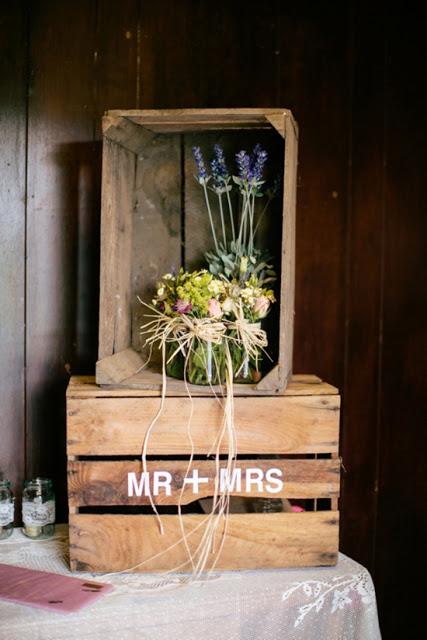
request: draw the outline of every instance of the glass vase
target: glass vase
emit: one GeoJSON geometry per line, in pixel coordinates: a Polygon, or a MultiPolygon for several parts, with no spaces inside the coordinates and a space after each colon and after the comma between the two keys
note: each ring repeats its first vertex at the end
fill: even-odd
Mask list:
{"type": "Polygon", "coordinates": [[[200,385],[213,385],[222,384],[225,380],[225,363],[224,348],[222,344],[217,344],[196,338],[194,342],[188,359],[187,378],[190,383],[200,385]]]}
{"type": "MultiPolygon", "coordinates": [[[[256,349],[256,355],[249,355],[243,344],[238,339],[236,332],[231,332],[230,348],[230,352],[233,364],[234,382],[240,384],[256,384],[261,378],[261,369],[262,353],[261,349],[256,349]]],[[[257,322],[254,326],[260,328],[261,324],[257,322]]]]}
{"type": "Polygon", "coordinates": [[[185,357],[181,350],[178,350],[178,343],[174,342],[168,344],[166,351],[166,371],[168,376],[183,380],[185,366],[186,368],[186,378],[189,383],[199,385],[213,385],[222,384],[225,379],[225,361],[223,345],[195,338],[189,356],[185,357]]]}

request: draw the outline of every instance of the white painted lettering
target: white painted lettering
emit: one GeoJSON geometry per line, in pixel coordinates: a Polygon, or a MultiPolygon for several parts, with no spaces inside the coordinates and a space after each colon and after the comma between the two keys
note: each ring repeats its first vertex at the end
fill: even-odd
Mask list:
{"type": "Polygon", "coordinates": [[[246,492],[249,493],[251,492],[251,485],[255,485],[257,487],[256,491],[263,492],[263,478],[264,474],[262,470],[257,468],[246,468],[246,492]]]}
{"type": "Polygon", "coordinates": [[[167,472],[155,471],[153,475],[154,475],[153,482],[153,493],[156,497],[159,493],[159,490],[162,486],[165,490],[165,494],[170,497],[171,493],[171,485],[172,477],[171,473],[167,472]]]}
{"type": "Polygon", "coordinates": [[[283,475],[281,470],[277,468],[269,468],[266,473],[266,490],[270,493],[276,493],[280,492],[283,488],[284,484],[283,480],[280,479],[283,475]]]}
{"type": "Polygon", "coordinates": [[[227,473],[227,469],[221,468],[220,471],[220,492],[228,491],[229,492],[241,492],[241,469],[237,468],[233,469],[231,476],[227,473]]]}
{"type": "Polygon", "coordinates": [[[128,497],[132,497],[134,494],[138,497],[142,496],[143,490],[145,496],[150,495],[149,478],[149,472],[144,472],[140,474],[140,480],[138,484],[136,474],[135,472],[128,472],[128,497]]]}

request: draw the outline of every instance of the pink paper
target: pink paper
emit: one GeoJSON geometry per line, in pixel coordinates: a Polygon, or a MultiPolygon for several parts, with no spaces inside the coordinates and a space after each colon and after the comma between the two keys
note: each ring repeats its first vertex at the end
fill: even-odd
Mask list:
{"type": "Polygon", "coordinates": [[[97,600],[101,596],[113,589],[113,585],[51,573],[23,568],[4,564],[0,564],[0,598],[9,601],[34,607],[66,613],[75,612],[97,600]]]}

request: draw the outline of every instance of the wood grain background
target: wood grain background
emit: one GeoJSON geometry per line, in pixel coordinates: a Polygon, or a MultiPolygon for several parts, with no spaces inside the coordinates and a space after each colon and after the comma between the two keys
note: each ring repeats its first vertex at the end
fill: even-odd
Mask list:
{"type": "Polygon", "coordinates": [[[1,418],[0,471],[9,477],[18,491],[24,477],[42,473],[55,479],[61,518],[65,517],[64,393],[69,374],[92,372],[97,354],[100,168],[100,123],[103,110],[114,108],[281,106],[292,108],[300,127],[300,158],[298,182],[295,372],[316,373],[339,387],[343,394],[342,453],[344,462],[341,549],[372,570],[378,594],[384,638],[410,637],[417,613],[417,557],[425,542],[425,477],[422,458],[426,449],[424,399],[426,291],[421,269],[425,260],[426,212],[424,192],[426,173],[425,11],[414,5],[406,14],[380,2],[328,3],[265,1],[250,10],[244,0],[109,0],[34,0],[3,3],[0,12],[0,164],[0,396],[1,418]]]}

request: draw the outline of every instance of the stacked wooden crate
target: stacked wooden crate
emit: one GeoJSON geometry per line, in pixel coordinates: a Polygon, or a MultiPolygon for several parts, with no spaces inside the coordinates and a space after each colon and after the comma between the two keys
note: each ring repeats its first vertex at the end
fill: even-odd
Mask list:
{"type": "MultiPolygon", "coordinates": [[[[238,110],[132,111],[108,113],[104,119],[104,142],[99,353],[96,380],[72,378],[67,395],[67,442],[70,520],[70,557],[72,570],[117,571],[137,566],[140,571],[164,571],[180,566],[183,571],[191,569],[178,516],[169,509],[180,502],[188,506],[183,519],[190,547],[194,550],[201,539],[203,514],[196,512],[194,500],[214,495],[215,461],[208,455],[222,422],[222,406],[206,387],[192,387],[192,401],[180,381],[168,381],[166,403],[150,437],[148,472],[167,472],[172,479],[170,492],[152,496],[162,514],[164,534],[160,534],[156,517],[150,512],[148,495],[129,495],[129,479],[141,475],[141,449],[148,428],[160,406],[161,378],[155,362],[141,370],[145,358],[139,333],[142,317],[137,295],[150,299],[154,285],[163,272],[198,266],[203,251],[209,248],[209,230],[201,212],[200,195],[192,175],[190,149],[196,142],[211,146],[216,141],[231,149],[262,140],[284,175],[284,197],[274,215],[267,216],[260,238],[275,256],[280,286],[279,304],[269,326],[273,358],[271,368],[257,385],[236,385],[234,406],[240,483],[233,487],[232,495],[255,500],[273,497],[262,482],[245,483],[251,474],[263,479],[273,467],[285,481],[274,498],[304,500],[308,510],[301,513],[231,513],[217,569],[324,565],[336,563],[338,550],[339,440],[339,396],[336,389],[313,376],[292,376],[295,209],[297,146],[297,127],[289,110],[238,110]],[[191,450],[187,429],[192,410],[191,431],[195,455],[190,472],[205,478],[197,495],[185,478],[191,450]]],[[[224,439],[220,453],[226,453],[227,443],[224,439]]]]}

